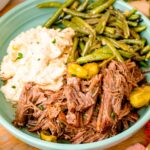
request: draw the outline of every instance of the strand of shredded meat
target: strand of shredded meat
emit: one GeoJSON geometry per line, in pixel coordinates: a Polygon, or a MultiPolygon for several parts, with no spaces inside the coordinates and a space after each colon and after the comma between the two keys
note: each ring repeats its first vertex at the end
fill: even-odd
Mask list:
{"type": "Polygon", "coordinates": [[[48,90],[43,90],[39,88],[36,84],[32,83],[27,83],[24,88],[21,95],[17,108],[15,120],[13,122],[15,126],[20,127],[27,127],[29,131],[33,132],[43,130],[47,130],[51,132],[51,134],[56,136],[59,138],[70,140],[73,143],[86,143],[98,141],[115,135],[123,130],[126,130],[129,126],[130,122],[136,122],[138,118],[138,114],[134,110],[128,101],[130,93],[138,84],[144,77],[140,70],[134,62],[128,61],[124,63],[120,63],[116,61],[113,61],[109,63],[108,67],[104,68],[103,71],[89,80],[83,80],[76,77],[67,77],[67,82],[59,92],[55,92],[48,90]]]}

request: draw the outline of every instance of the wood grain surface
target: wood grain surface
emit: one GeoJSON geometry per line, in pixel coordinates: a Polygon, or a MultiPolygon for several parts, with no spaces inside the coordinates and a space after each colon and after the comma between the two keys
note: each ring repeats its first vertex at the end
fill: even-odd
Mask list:
{"type": "MultiPolygon", "coordinates": [[[[5,129],[0,125],[0,150],[36,150],[36,149],[28,145],[17,139],[13,136],[5,129]]],[[[127,140],[123,142],[116,146],[109,149],[107,150],[124,150],[129,146],[138,142],[143,143],[145,142],[144,136],[143,129],[142,129],[133,136],[127,140]]],[[[26,0],[11,0],[11,1],[6,7],[3,11],[0,12],[0,16],[1,16],[14,7],[18,4],[26,0]]]]}

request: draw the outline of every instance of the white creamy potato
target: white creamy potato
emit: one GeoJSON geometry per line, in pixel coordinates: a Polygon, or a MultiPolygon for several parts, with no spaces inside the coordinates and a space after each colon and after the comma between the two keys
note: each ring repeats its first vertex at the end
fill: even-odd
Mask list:
{"type": "Polygon", "coordinates": [[[61,31],[59,30],[49,29],[38,27],[29,30],[18,35],[15,39],[11,41],[7,50],[7,55],[3,59],[1,66],[0,77],[5,80],[7,80],[7,83],[1,87],[1,90],[5,95],[7,99],[13,102],[17,102],[21,93],[22,89],[26,82],[34,82],[44,89],[49,89],[55,91],[59,90],[63,84],[63,77],[66,72],[66,68],[65,64],[67,59],[68,53],[72,47],[72,39],[74,35],[74,31],[70,28],[67,28],[61,31]]]}

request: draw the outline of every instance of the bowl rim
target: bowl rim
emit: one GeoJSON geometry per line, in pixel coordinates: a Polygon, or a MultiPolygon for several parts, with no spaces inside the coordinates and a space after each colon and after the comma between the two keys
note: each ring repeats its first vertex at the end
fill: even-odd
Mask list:
{"type": "MultiPolygon", "coordinates": [[[[87,149],[98,148],[107,147],[108,145],[112,145],[112,146],[119,141],[122,141],[126,139],[137,131],[146,124],[146,123],[150,118],[150,106],[148,106],[147,111],[142,118],[138,120],[135,124],[128,129],[120,133],[113,137],[96,142],[84,144],[67,144],[53,143],[45,141],[42,140],[35,137],[33,137],[27,134],[16,128],[11,124],[4,118],[3,118],[1,114],[0,115],[0,124],[5,128],[12,134],[21,140],[27,143],[36,147],[50,148],[62,150],[62,149],[67,150],[87,149]]],[[[34,0],[30,1],[28,0],[20,4],[11,10],[0,18],[0,24],[2,23],[10,17],[13,15],[11,14],[18,13],[16,12],[23,10],[21,9],[29,5],[35,1],[39,1],[38,0],[34,0]]],[[[116,0],[116,2],[118,5],[122,5],[123,7],[128,9],[129,10],[134,8],[125,3],[126,2],[116,0]]],[[[142,13],[138,12],[139,13],[140,13],[142,17],[148,26],[150,26],[150,22],[147,17],[145,17],[142,13]]],[[[148,30],[147,28],[147,33],[148,31],[150,35],[150,29],[148,30]]]]}

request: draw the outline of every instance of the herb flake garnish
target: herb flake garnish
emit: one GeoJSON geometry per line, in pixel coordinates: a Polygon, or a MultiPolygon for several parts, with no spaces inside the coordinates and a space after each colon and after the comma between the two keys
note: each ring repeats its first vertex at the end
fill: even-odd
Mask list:
{"type": "Polygon", "coordinates": [[[53,39],[52,43],[55,44],[56,43],[56,39],[53,39]]]}
{"type": "Polygon", "coordinates": [[[38,108],[43,111],[44,109],[45,108],[41,105],[39,105],[38,108]]]}
{"type": "Polygon", "coordinates": [[[76,75],[75,74],[71,74],[72,77],[76,77],[76,75]]]}
{"type": "Polygon", "coordinates": [[[17,60],[20,59],[22,59],[23,58],[23,54],[22,53],[18,53],[17,60]]]}
{"type": "Polygon", "coordinates": [[[16,86],[14,85],[11,87],[14,89],[16,89],[16,86]]]}

